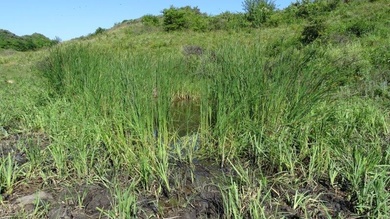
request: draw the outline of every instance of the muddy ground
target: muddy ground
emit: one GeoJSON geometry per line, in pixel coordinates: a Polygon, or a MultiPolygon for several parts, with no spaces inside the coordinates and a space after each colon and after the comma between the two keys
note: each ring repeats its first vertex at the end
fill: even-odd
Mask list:
{"type": "MultiPolygon", "coordinates": [[[[91,184],[83,183],[79,184],[66,182],[57,182],[38,178],[29,180],[23,179],[18,179],[21,183],[17,183],[11,194],[1,191],[3,200],[0,206],[0,218],[21,218],[25,217],[36,218],[72,218],[76,219],[93,218],[109,218],[100,211],[111,209],[116,199],[112,188],[108,188],[100,183],[91,184]]],[[[138,193],[137,213],[128,217],[147,218],[182,218],[186,219],[199,218],[226,218],[221,190],[227,187],[231,177],[235,177],[234,171],[229,168],[221,168],[212,162],[200,161],[194,161],[194,165],[190,168],[187,164],[175,163],[175,174],[171,176],[172,187],[170,192],[163,190],[157,199],[155,195],[138,193]],[[173,178],[182,183],[175,187],[173,178]]],[[[268,202],[264,205],[267,216],[275,218],[334,218],[338,217],[347,218],[354,218],[354,204],[347,199],[346,188],[333,189],[327,180],[319,180],[310,184],[302,183],[292,187],[292,182],[278,183],[273,183],[269,189],[272,202],[268,202]],[[317,199],[306,203],[306,214],[299,208],[295,208],[292,202],[285,197],[294,197],[297,190],[317,199]]],[[[42,133],[27,133],[8,134],[4,128],[0,140],[0,157],[4,157],[10,154],[18,165],[22,165],[30,160],[26,155],[26,150],[44,150],[50,143],[49,137],[42,133]]],[[[121,176],[123,186],[126,186],[126,181],[129,177],[121,176]]],[[[251,214],[246,216],[251,219],[251,214]]]]}

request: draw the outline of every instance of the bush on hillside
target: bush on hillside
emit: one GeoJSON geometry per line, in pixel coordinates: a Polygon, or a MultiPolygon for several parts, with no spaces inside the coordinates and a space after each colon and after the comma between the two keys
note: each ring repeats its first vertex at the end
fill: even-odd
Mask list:
{"type": "Polygon", "coordinates": [[[142,23],[147,26],[159,26],[160,24],[160,22],[157,16],[152,15],[148,14],[149,15],[145,15],[142,17],[141,18],[142,23]]]}
{"type": "Polygon", "coordinates": [[[58,43],[58,39],[52,40],[51,40],[43,35],[38,33],[35,33],[31,35],[27,35],[23,36],[20,37],[6,30],[0,30],[0,48],[5,49],[13,49],[19,51],[23,51],[36,50],[44,47],[48,47],[54,45],[58,43]]]}
{"type": "Polygon", "coordinates": [[[208,30],[208,16],[200,11],[197,7],[191,7],[189,6],[178,8],[172,6],[168,9],[163,9],[163,26],[165,31],[170,31],[183,30],[187,29],[197,31],[204,31],[208,30]]]}
{"type": "Polygon", "coordinates": [[[276,6],[273,0],[244,0],[243,4],[243,8],[246,13],[246,17],[249,22],[251,22],[252,26],[257,27],[259,27],[267,21],[275,10],[276,6]]]}
{"type": "Polygon", "coordinates": [[[317,6],[319,5],[313,3],[313,2],[307,0],[303,0],[303,1],[295,3],[296,8],[295,12],[297,17],[299,17],[306,18],[312,15],[315,15],[318,10],[317,6]]]}
{"type": "Polygon", "coordinates": [[[209,25],[211,30],[238,30],[250,27],[251,23],[246,20],[246,15],[242,13],[237,13],[225,12],[216,16],[210,17],[209,20],[209,25]]]}
{"type": "Polygon", "coordinates": [[[98,35],[103,33],[107,30],[106,29],[99,27],[98,27],[93,34],[94,35],[98,35]]]}
{"type": "Polygon", "coordinates": [[[335,10],[338,6],[340,2],[339,0],[334,0],[324,1],[320,0],[316,1],[306,0],[297,1],[297,2],[290,5],[286,10],[294,13],[297,18],[306,18],[316,16],[322,13],[330,12],[331,11],[335,10]]]}
{"type": "Polygon", "coordinates": [[[318,20],[316,20],[305,26],[301,34],[301,42],[304,44],[309,44],[313,42],[315,40],[320,37],[325,29],[324,23],[318,20]]]}

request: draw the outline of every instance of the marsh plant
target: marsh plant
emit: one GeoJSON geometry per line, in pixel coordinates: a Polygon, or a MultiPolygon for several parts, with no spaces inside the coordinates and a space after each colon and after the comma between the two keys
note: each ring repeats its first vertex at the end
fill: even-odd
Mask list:
{"type": "MultiPolygon", "coordinates": [[[[305,3],[295,14],[293,6],[286,11],[264,11],[269,1],[248,1],[248,14],[220,14],[213,22],[226,28],[238,21],[249,22],[244,29],[202,32],[209,19],[195,7],[165,9],[162,26],[166,31],[149,27],[148,34],[132,34],[143,25],[126,26],[105,32],[103,37],[63,43],[40,54],[18,54],[17,58],[6,58],[0,66],[13,74],[26,68],[10,65],[28,60],[36,66],[31,77],[12,77],[16,82],[1,90],[0,114],[1,140],[8,143],[14,133],[37,132],[46,134],[49,139],[44,147],[31,146],[24,149],[28,162],[19,166],[11,155],[0,156],[0,188],[3,193],[11,193],[18,183],[38,178],[49,186],[64,182],[104,183],[112,192],[112,209],[100,209],[101,214],[111,218],[158,217],[177,217],[168,212],[179,209],[193,209],[199,217],[209,215],[225,218],[281,218],[285,217],[316,218],[349,218],[354,217],[389,218],[390,124],[388,94],[388,61],[386,46],[390,37],[384,21],[388,11],[380,0],[367,4],[351,3],[351,12],[345,13],[346,5],[320,12],[317,7],[320,3],[305,3]],[[358,19],[351,23],[357,13],[371,18],[360,24],[358,19]],[[210,186],[217,189],[212,198],[204,194],[210,186]],[[278,20],[278,27],[266,28],[268,20],[278,20]],[[188,29],[191,16],[199,19],[189,25],[190,32],[180,32],[188,29]],[[252,22],[258,22],[259,29],[251,28],[252,22]],[[309,9],[308,15],[297,15],[305,9],[309,9]],[[332,40],[336,36],[345,37],[342,41],[332,40]],[[378,13],[368,14],[366,6],[378,13]],[[291,27],[285,25],[297,21],[291,27]]],[[[156,26],[161,17],[145,16],[142,22],[156,26]]]]}
{"type": "MultiPolygon", "coordinates": [[[[320,177],[327,176],[332,186],[337,186],[340,178],[352,184],[349,190],[357,207],[366,204],[373,207],[373,202],[367,203],[368,194],[364,190],[367,178],[382,160],[380,149],[380,133],[388,133],[387,119],[373,106],[367,109],[361,107],[362,102],[349,102],[337,97],[340,80],[334,73],[335,67],[320,61],[328,57],[326,53],[315,49],[315,45],[309,45],[303,49],[290,48],[275,56],[262,56],[268,47],[261,45],[247,46],[232,42],[215,50],[220,61],[203,64],[203,70],[213,72],[211,76],[194,82],[192,74],[182,74],[188,67],[179,56],[169,55],[155,57],[151,54],[136,54],[120,51],[110,51],[109,56],[104,48],[81,44],[59,47],[52,50],[42,74],[49,82],[50,92],[60,101],[70,102],[75,108],[63,116],[70,118],[79,115],[85,115],[77,122],[85,125],[64,124],[69,129],[73,129],[82,136],[90,136],[89,124],[94,124],[95,139],[90,138],[72,143],[79,152],[77,156],[66,150],[68,141],[57,141],[49,147],[58,173],[75,174],[81,176],[96,173],[93,166],[105,157],[113,161],[115,171],[127,171],[142,188],[149,190],[158,187],[160,192],[168,193],[173,189],[169,179],[172,174],[170,157],[177,157],[178,161],[191,163],[198,156],[216,160],[222,166],[232,166],[231,160],[239,160],[251,163],[253,168],[270,167],[262,173],[268,176],[284,171],[294,178],[303,173],[311,183],[320,177]],[[195,144],[179,144],[172,115],[175,97],[189,81],[193,83],[191,92],[199,96],[200,120],[198,131],[203,140],[196,150],[187,147],[195,148],[195,144]],[[84,145],[104,145],[106,152],[91,148],[84,145]],[[69,169],[68,161],[71,156],[76,156],[78,161],[69,169]],[[359,135],[370,136],[370,140],[362,140],[359,135]],[[150,95],[154,89],[158,90],[158,95],[150,95]],[[183,145],[188,152],[183,154],[183,145]],[[345,149],[350,153],[340,153],[345,149]]],[[[236,206],[243,195],[237,184],[232,183],[224,198],[227,215],[241,218],[253,209],[242,210],[249,206],[260,208],[254,203],[242,203],[246,206],[236,206]]],[[[316,199],[305,193],[296,193],[287,197],[293,209],[305,209],[316,199]]],[[[359,207],[359,213],[366,213],[371,208],[359,207]]],[[[382,204],[374,209],[382,213],[382,204]]]]}

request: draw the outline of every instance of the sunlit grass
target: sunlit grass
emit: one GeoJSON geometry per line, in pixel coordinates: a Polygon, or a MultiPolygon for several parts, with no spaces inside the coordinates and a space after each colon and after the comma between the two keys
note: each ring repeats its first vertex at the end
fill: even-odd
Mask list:
{"type": "MultiPolygon", "coordinates": [[[[218,161],[222,166],[231,165],[226,161],[239,159],[250,161],[258,168],[265,165],[275,169],[271,171],[263,171],[266,175],[284,171],[294,178],[303,173],[309,182],[314,182],[320,177],[327,176],[332,186],[337,186],[339,177],[349,181],[352,187],[350,192],[357,195],[356,203],[365,203],[367,195],[361,192],[361,179],[382,160],[382,156],[374,150],[371,159],[359,155],[367,149],[357,149],[356,143],[380,147],[381,135],[389,132],[388,117],[380,113],[380,108],[364,106],[360,100],[348,103],[337,97],[340,80],[333,74],[334,66],[319,61],[328,58],[327,53],[308,47],[304,52],[290,49],[275,57],[260,56],[268,48],[264,46],[248,46],[231,43],[215,49],[216,60],[193,62],[197,67],[188,72],[184,57],[168,53],[158,57],[148,53],[136,55],[113,50],[109,55],[100,48],[77,45],[55,48],[46,63],[43,76],[48,79],[51,93],[60,101],[71,104],[71,110],[52,116],[50,120],[53,126],[54,143],[49,146],[58,175],[71,174],[82,178],[97,172],[93,167],[104,160],[111,160],[113,167],[101,166],[127,172],[146,190],[154,190],[157,182],[160,192],[170,192],[172,184],[168,181],[171,174],[170,156],[177,157],[178,161],[191,163],[197,156],[218,161]],[[203,144],[196,151],[176,138],[177,130],[171,127],[175,122],[171,112],[181,93],[189,92],[197,98],[184,98],[200,103],[200,123],[198,129],[203,144]],[[77,141],[62,135],[64,127],[67,133],[77,133],[77,141]],[[66,118],[60,128],[54,128],[58,125],[52,121],[62,117],[66,118]],[[371,138],[363,142],[359,135],[371,138]],[[94,149],[103,145],[107,151],[94,149]],[[208,72],[207,77],[198,74],[208,72]],[[353,159],[353,164],[344,162],[353,159]],[[187,150],[183,155],[183,145],[187,150]],[[69,163],[69,157],[74,157],[69,163]],[[89,128],[94,123],[93,129],[89,128]]],[[[245,207],[234,207],[242,195],[234,183],[224,198],[227,215],[242,218],[248,206],[258,208],[259,204],[245,203],[245,207]]],[[[294,210],[299,208],[305,211],[307,205],[312,205],[318,198],[308,196],[303,192],[288,197],[294,210]]],[[[361,213],[365,213],[367,209],[362,207],[361,213]]],[[[99,175],[108,172],[100,170],[99,175]]],[[[192,142],[192,148],[198,147],[192,142]]]]}
{"type": "MultiPolygon", "coordinates": [[[[327,38],[306,46],[299,45],[300,24],[240,32],[219,31],[204,33],[181,32],[161,33],[154,30],[146,34],[138,30],[124,27],[98,37],[78,42],[68,42],[43,52],[0,56],[0,70],[8,74],[0,74],[0,140],[6,140],[15,134],[42,133],[50,138],[43,149],[35,145],[22,149],[29,161],[19,167],[10,154],[0,158],[1,186],[2,193],[11,193],[18,182],[41,177],[45,184],[64,181],[107,182],[114,196],[113,210],[101,209],[102,214],[112,218],[133,218],[143,210],[137,197],[142,195],[155,198],[157,215],[164,215],[161,202],[186,186],[182,183],[176,166],[185,166],[192,184],[196,180],[195,167],[206,160],[223,168],[230,168],[233,173],[216,177],[214,182],[221,192],[224,218],[281,218],[285,212],[279,212],[282,205],[303,217],[310,218],[313,206],[329,218],[334,214],[321,199],[322,191],[312,195],[308,188],[315,187],[321,180],[332,191],[344,193],[345,200],[353,206],[354,213],[371,218],[385,218],[389,216],[390,119],[388,97],[386,50],[380,50],[380,56],[367,47],[380,48],[379,43],[389,42],[382,30],[374,31],[372,35],[359,38],[348,35],[346,44],[338,44],[327,38]],[[205,51],[202,55],[187,55],[182,51],[185,45],[197,45],[205,51]],[[118,182],[125,177],[130,183],[118,182]],[[16,65],[26,61],[25,67],[16,65]]],[[[330,24],[328,31],[340,30],[330,24]]],[[[338,17],[353,15],[334,14],[338,17]]]]}

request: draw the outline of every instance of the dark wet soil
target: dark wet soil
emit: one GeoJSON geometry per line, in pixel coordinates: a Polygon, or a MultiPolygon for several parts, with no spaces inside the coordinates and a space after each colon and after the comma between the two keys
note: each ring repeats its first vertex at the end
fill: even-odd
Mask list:
{"type": "Polygon", "coordinates": [[[56,201],[51,207],[48,213],[48,218],[90,218],[106,218],[102,215],[101,210],[110,210],[113,202],[113,198],[107,188],[101,185],[82,185],[78,187],[72,187],[61,189],[60,194],[53,196],[56,201]]]}
{"type": "Polygon", "coordinates": [[[34,133],[23,133],[9,134],[7,128],[1,127],[0,140],[0,158],[7,157],[9,154],[18,165],[22,165],[23,163],[27,162],[28,158],[26,156],[26,151],[32,148],[39,149],[43,149],[49,145],[49,137],[43,133],[36,132],[34,133]]]}
{"type": "Polygon", "coordinates": [[[275,198],[277,204],[273,206],[271,204],[270,208],[277,208],[280,215],[289,218],[356,218],[354,212],[354,205],[348,199],[348,194],[344,191],[332,188],[328,182],[324,180],[318,180],[321,182],[313,182],[309,184],[305,183],[301,183],[299,186],[286,184],[275,184],[272,189],[271,195],[274,200],[275,198]],[[294,206],[294,197],[297,193],[300,194],[304,194],[311,197],[306,200],[304,204],[297,207],[294,206]]]}
{"type": "MultiPolygon", "coordinates": [[[[186,219],[199,218],[226,218],[221,190],[222,187],[227,185],[237,176],[231,168],[222,168],[212,162],[195,160],[192,165],[178,162],[172,164],[173,171],[170,177],[170,190],[162,187],[162,192],[156,194],[137,192],[137,212],[133,217],[144,218],[182,218],[186,219]]],[[[51,219],[60,218],[109,218],[101,211],[111,209],[115,199],[114,190],[98,183],[68,184],[64,182],[48,183],[39,178],[16,185],[12,194],[6,194],[2,191],[3,201],[0,205],[0,218],[5,218],[13,216],[23,218],[37,209],[42,212],[38,214],[34,213],[34,217],[51,219]],[[28,201],[35,195],[40,197],[41,202],[28,201]]],[[[268,190],[272,192],[270,196],[272,201],[265,203],[266,216],[273,218],[357,218],[354,214],[354,204],[348,200],[348,195],[345,190],[333,188],[327,180],[318,180],[312,183],[272,182],[271,176],[268,190]],[[297,191],[302,194],[310,195],[312,199],[299,208],[295,207],[293,201],[285,197],[294,197],[297,191]]],[[[42,133],[3,135],[0,140],[0,157],[11,155],[19,165],[28,162],[25,150],[31,147],[37,147],[43,149],[50,144],[49,138],[42,133]]],[[[125,176],[121,186],[129,186],[125,176]]],[[[248,212],[247,218],[253,218],[248,212]]]]}
{"type": "Polygon", "coordinates": [[[196,161],[192,167],[185,165],[187,164],[177,163],[174,169],[175,174],[172,174],[172,178],[170,183],[172,186],[171,191],[163,192],[157,204],[155,197],[143,197],[140,207],[140,211],[139,218],[150,218],[152,215],[157,217],[168,218],[223,218],[224,213],[222,195],[220,189],[217,184],[220,179],[221,174],[231,174],[214,165],[207,167],[204,166],[205,162],[196,161]]]}

